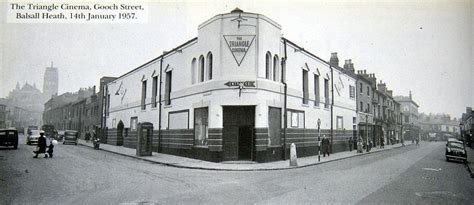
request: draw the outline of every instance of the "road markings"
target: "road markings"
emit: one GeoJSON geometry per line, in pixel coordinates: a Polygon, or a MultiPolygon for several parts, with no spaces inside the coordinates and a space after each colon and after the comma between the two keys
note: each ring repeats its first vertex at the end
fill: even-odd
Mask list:
{"type": "Polygon", "coordinates": [[[443,169],[439,168],[437,169],[431,168],[422,168],[423,170],[432,171],[440,171],[443,169]]]}

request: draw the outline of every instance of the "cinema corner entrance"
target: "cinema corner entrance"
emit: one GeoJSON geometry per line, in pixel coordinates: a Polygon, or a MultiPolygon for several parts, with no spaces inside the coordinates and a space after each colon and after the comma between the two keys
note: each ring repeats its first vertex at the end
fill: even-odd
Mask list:
{"type": "Polygon", "coordinates": [[[244,160],[255,160],[255,137],[254,133],[255,121],[255,106],[223,106],[223,161],[244,160]]]}

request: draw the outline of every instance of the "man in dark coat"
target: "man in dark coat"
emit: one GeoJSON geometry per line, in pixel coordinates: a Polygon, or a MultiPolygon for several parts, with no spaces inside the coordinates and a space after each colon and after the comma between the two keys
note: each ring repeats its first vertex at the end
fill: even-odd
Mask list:
{"type": "Polygon", "coordinates": [[[39,153],[45,154],[45,158],[47,158],[46,151],[47,144],[46,142],[46,138],[44,137],[44,133],[42,132],[41,131],[40,136],[38,139],[38,145],[37,143],[38,150],[34,152],[37,154],[33,157],[36,158],[37,158],[39,153]]]}
{"type": "Polygon", "coordinates": [[[353,146],[352,138],[349,138],[348,142],[349,146],[350,153],[352,150],[352,144],[353,146]]]}

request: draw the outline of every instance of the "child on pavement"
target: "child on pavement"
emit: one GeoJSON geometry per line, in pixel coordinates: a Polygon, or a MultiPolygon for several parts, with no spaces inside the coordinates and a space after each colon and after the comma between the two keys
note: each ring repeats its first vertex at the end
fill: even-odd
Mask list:
{"type": "Polygon", "coordinates": [[[49,147],[48,145],[48,149],[47,152],[50,158],[54,157],[53,156],[53,152],[54,146],[51,140],[49,147]]]}

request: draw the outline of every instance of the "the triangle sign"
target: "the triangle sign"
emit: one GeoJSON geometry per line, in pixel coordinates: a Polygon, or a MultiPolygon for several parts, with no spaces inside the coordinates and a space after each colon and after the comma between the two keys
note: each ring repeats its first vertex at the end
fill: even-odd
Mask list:
{"type": "Polygon", "coordinates": [[[254,40],[255,36],[256,35],[224,35],[224,38],[234,58],[238,65],[239,67],[242,62],[248,51],[254,40]]]}

